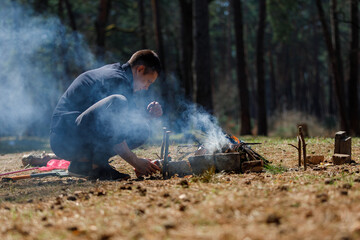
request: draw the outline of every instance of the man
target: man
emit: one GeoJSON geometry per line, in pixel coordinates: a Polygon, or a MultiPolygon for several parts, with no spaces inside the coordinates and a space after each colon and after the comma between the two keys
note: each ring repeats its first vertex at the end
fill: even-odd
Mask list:
{"type": "Polygon", "coordinates": [[[149,126],[147,122],[149,118],[154,118],[162,116],[162,109],[160,104],[156,102],[150,103],[146,110],[138,109],[134,103],[133,93],[142,90],[148,90],[149,86],[154,83],[161,71],[160,61],[156,53],[150,50],[140,50],[134,54],[126,64],[115,63],[85,72],[76,78],[60,99],[53,113],[50,135],[50,144],[53,151],[57,156],[71,161],[69,172],[72,176],[86,177],[105,180],[126,179],[131,176],[117,171],[109,165],[108,159],[117,154],[130,164],[142,175],[148,175],[160,170],[158,166],[145,159],[137,157],[131,150],[143,144],[149,135],[149,126]]]}

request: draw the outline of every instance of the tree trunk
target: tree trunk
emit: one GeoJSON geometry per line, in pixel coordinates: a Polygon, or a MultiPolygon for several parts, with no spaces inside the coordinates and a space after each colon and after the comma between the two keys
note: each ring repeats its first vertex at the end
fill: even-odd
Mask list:
{"type": "Polygon", "coordinates": [[[138,0],[139,12],[139,21],[140,25],[139,28],[141,41],[141,45],[142,49],[146,49],[147,48],[146,35],[145,17],[144,1],[145,0],[138,0]]]}
{"type": "Polygon", "coordinates": [[[192,1],[190,0],[179,0],[181,17],[181,62],[182,80],[183,86],[185,90],[185,97],[191,101],[193,96],[193,72],[192,68],[193,56],[193,34],[192,1]]]}
{"type": "Polygon", "coordinates": [[[256,55],[257,55],[256,61],[257,69],[257,75],[258,83],[257,81],[258,97],[258,135],[262,135],[267,136],[267,124],[266,107],[266,103],[265,99],[266,95],[265,88],[265,83],[264,60],[264,37],[265,29],[266,7],[266,0],[259,0],[259,22],[257,36],[257,51],[256,55]]]}
{"type": "Polygon", "coordinates": [[[153,16],[154,23],[155,39],[157,48],[157,52],[161,61],[163,70],[165,73],[165,65],[164,50],[162,34],[161,29],[160,13],[159,8],[159,0],[152,0],[151,3],[152,4],[153,16]]]}
{"type": "Polygon", "coordinates": [[[231,1],[234,14],[235,40],[236,41],[237,73],[238,90],[240,101],[240,112],[241,126],[240,135],[247,135],[251,134],[250,114],[249,107],[249,99],[248,82],[248,78],[246,72],[245,48],[244,43],[243,19],[242,14],[242,5],[240,0],[233,0],[231,1]]]}
{"type": "Polygon", "coordinates": [[[349,84],[348,88],[349,96],[349,108],[350,122],[350,126],[352,133],[358,136],[360,135],[358,105],[358,66],[359,62],[358,58],[359,44],[359,31],[358,26],[359,28],[358,5],[358,0],[350,0],[350,4],[351,4],[350,8],[351,24],[350,48],[349,61],[350,66],[349,71],[349,84]]]}
{"type": "Polygon", "coordinates": [[[273,113],[276,111],[277,105],[277,91],[275,75],[275,71],[274,64],[273,55],[272,51],[269,51],[268,54],[269,61],[270,79],[271,97],[272,100],[271,105],[271,113],[273,113]]]}
{"type": "Polygon", "coordinates": [[[194,3],[195,31],[195,63],[195,75],[197,87],[197,93],[196,100],[199,105],[203,106],[205,110],[212,114],[213,112],[212,85],[210,70],[211,70],[210,51],[209,24],[209,19],[208,0],[195,0],[194,3]]]}
{"type": "Polygon", "coordinates": [[[105,52],[106,29],[106,27],[110,10],[111,0],[100,0],[98,16],[96,21],[95,24],[97,34],[97,38],[96,42],[97,46],[97,50],[96,52],[97,56],[103,59],[105,52]]]}
{"type": "Polygon", "coordinates": [[[34,3],[34,8],[37,12],[42,13],[47,10],[47,9],[49,5],[49,4],[48,0],[36,0],[34,3]]]}
{"type": "Polygon", "coordinates": [[[341,122],[341,128],[344,130],[348,130],[348,125],[346,119],[346,106],[345,102],[344,83],[340,74],[338,66],[339,64],[336,56],[335,49],[332,43],[331,39],[331,35],[328,28],[325,18],[325,14],[322,5],[321,0],[316,0],[316,3],[320,20],[323,29],[323,33],[327,48],[332,72],[332,76],[334,84],[334,89],[335,87],[337,101],[339,114],[341,122]]]}
{"type": "Polygon", "coordinates": [[[76,21],[73,13],[71,5],[69,1],[70,0],[63,0],[65,4],[68,15],[70,21],[70,25],[73,31],[76,31],[77,29],[76,21]]]}

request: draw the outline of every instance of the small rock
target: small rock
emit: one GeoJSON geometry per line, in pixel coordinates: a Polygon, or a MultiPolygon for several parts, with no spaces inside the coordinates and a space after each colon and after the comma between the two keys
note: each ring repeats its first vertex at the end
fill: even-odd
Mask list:
{"type": "Polygon", "coordinates": [[[27,203],[33,203],[33,199],[29,199],[28,201],[27,199],[27,203]]]}
{"type": "Polygon", "coordinates": [[[342,188],[347,189],[351,189],[352,187],[352,185],[348,183],[346,183],[342,185],[342,188]]]}
{"type": "Polygon", "coordinates": [[[184,200],[188,199],[187,198],[186,194],[181,194],[179,197],[179,199],[184,200]]]}

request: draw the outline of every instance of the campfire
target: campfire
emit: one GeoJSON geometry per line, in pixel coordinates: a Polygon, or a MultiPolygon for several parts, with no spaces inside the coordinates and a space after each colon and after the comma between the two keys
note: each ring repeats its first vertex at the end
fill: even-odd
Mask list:
{"type": "Polygon", "coordinates": [[[201,144],[193,154],[194,156],[188,158],[188,161],[172,161],[168,151],[169,145],[169,136],[170,132],[164,129],[164,135],[161,154],[163,159],[157,162],[162,168],[164,180],[174,175],[184,176],[194,174],[200,174],[212,168],[214,168],[216,172],[222,172],[220,171],[237,173],[256,172],[262,172],[264,164],[270,163],[266,159],[252,149],[250,145],[256,145],[261,143],[245,143],[234,136],[229,134],[225,134],[227,141],[222,147],[218,148],[213,152],[206,148],[206,144],[201,144]]]}

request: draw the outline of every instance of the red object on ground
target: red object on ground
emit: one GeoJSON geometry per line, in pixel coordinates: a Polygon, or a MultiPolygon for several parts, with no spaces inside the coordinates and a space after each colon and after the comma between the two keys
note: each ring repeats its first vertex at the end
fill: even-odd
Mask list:
{"type": "Polygon", "coordinates": [[[54,159],[52,159],[47,162],[47,166],[45,167],[40,167],[39,170],[42,171],[50,171],[56,169],[62,169],[67,170],[70,164],[70,161],[54,159]]]}

